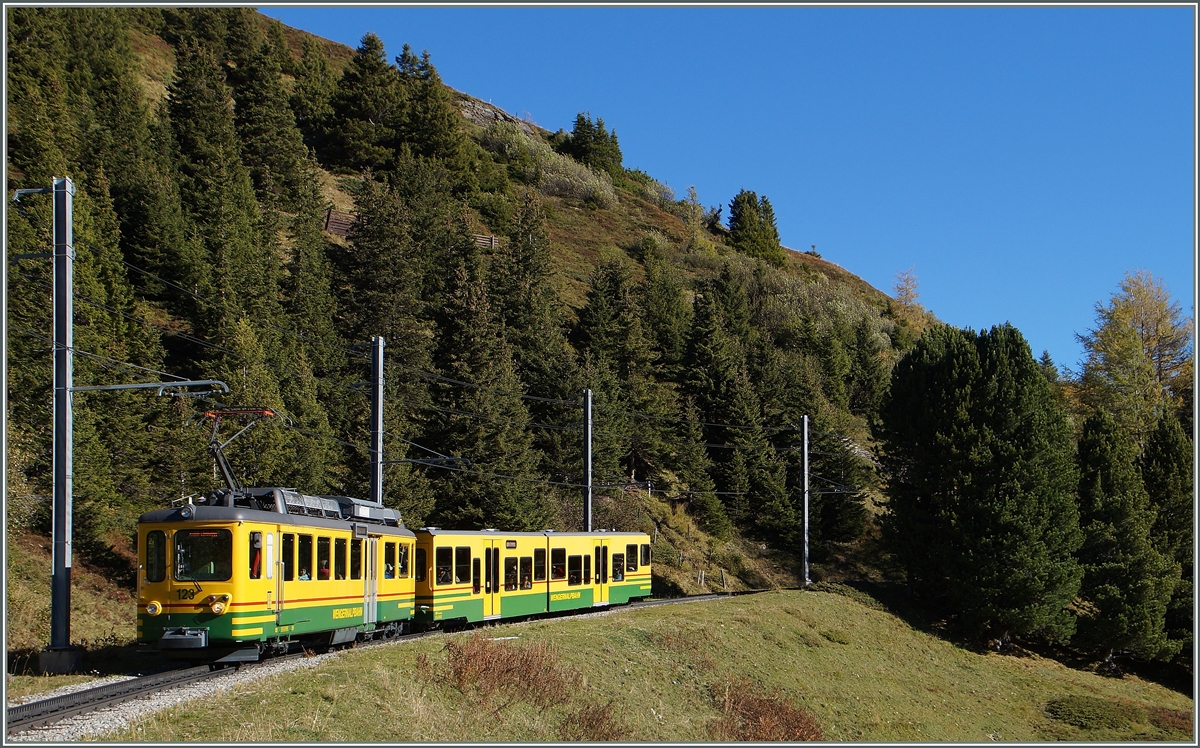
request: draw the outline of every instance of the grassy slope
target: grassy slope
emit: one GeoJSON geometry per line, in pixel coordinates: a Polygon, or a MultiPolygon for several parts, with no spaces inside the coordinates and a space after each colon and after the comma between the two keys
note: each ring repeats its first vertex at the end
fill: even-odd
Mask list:
{"type": "Polygon", "coordinates": [[[1070,669],[1052,660],[970,652],[915,630],[890,613],[834,593],[790,591],[704,603],[617,612],[607,616],[506,625],[447,639],[435,638],[377,650],[352,651],[313,670],[279,675],[161,713],[110,739],[171,742],[203,739],[217,741],[542,741],[569,738],[675,742],[711,740],[725,688],[754,692],[809,711],[828,740],[879,741],[1190,740],[1190,698],[1129,676],[1118,681],[1070,669]],[[1091,696],[1101,705],[1127,704],[1128,715],[1114,727],[1085,729],[1051,718],[1045,708],[1051,700],[1070,694],[1091,696]],[[454,670],[454,647],[475,646],[491,665],[521,663],[499,680],[493,670],[454,670]],[[528,685],[513,690],[502,684],[535,674],[528,685]],[[539,703],[537,683],[559,684],[539,703]],[[474,636],[499,638],[498,642],[470,641],[474,636]],[[587,704],[608,706],[589,713],[587,704]]]}
{"type": "Polygon", "coordinates": [[[77,682],[90,680],[94,675],[121,672],[131,667],[129,658],[136,633],[136,610],[132,591],[115,584],[102,573],[93,569],[77,553],[73,557],[71,607],[71,644],[85,648],[83,671],[89,675],[42,677],[33,675],[37,665],[36,653],[50,644],[50,601],[51,539],[27,533],[7,536],[5,578],[6,594],[6,647],[9,696],[17,696],[40,692],[77,682]]]}

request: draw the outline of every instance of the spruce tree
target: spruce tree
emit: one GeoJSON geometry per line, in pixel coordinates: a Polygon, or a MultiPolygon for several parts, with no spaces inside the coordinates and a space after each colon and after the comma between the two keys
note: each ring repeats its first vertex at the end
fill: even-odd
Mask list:
{"type": "Polygon", "coordinates": [[[267,43],[263,40],[236,68],[238,75],[232,89],[235,105],[235,123],[242,146],[242,160],[247,167],[260,201],[279,204],[284,211],[294,213],[297,209],[300,190],[312,184],[315,175],[305,168],[308,154],[291,108],[280,75],[280,71],[267,43]]]}
{"type": "Polygon", "coordinates": [[[1103,654],[1105,666],[1113,668],[1116,656],[1127,652],[1150,658],[1174,655],[1180,644],[1168,641],[1165,626],[1166,607],[1181,572],[1178,564],[1155,548],[1150,536],[1154,518],[1137,464],[1137,450],[1131,436],[1104,411],[1098,411],[1085,421],[1078,449],[1080,522],[1085,540],[1077,555],[1085,573],[1079,595],[1082,600],[1076,643],[1103,654]]]}
{"type": "Polygon", "coordinates": [[[1180,564],[1181,574],[1170,599],[1165,619],[1168,639],[1181,646],[1177,661],[1189,663],[1193,652],[1194,608],[1194,560],[1193,451],[1192,444],[1173,414],[1164,413],[1150,437],[1141,458],[1142,477],[1155,518],[1150,537],[1160,552],[1180,564]]]}
{"type": "Polygon", "coordinates": [[[326,125],[325,136],[332,162],[352,170],[377,169],[391,163],[394,159],[398,124],[403,121],[405,104],[404,95],[395,68],[388,64],[382,41],[374,33],[366,33],[349,65],[344,71],[331,104],[333,115],[326,125]]]}
{"type": "MultiPolygon", "coordinates": [[[[180,49],[176,79],[169,89],[170,118],[178,151],[181,202],[202,243],[207,263],[198,269],[194,285],[200,295],[214,301],[204,311],[199,327],[204,335],[218,342],[232,334],[231,323],[244,313],[252,316],[264,334],[279,320],[278,295],[279,260],[262,246],[261,217],[248,173],[240,158],[240,144],[235,131],[232,98],[211,51],[186,43],[180,49]]],[[[272,350],[273,334],[258,342],[272,350]]]]}
{"type": "Polygon", "coordinates": [[[653,347],[658,356],[663,375],[673,380],[678,380],[687,343],[687,332],[691,316],[691,308],[684,294],[683,285],[677,274],[658,254],[654,253],[645,259],[646,282],[640,289],[638,304],[643,314],[644,327],[652,337],[653,347]]]}
{"type": "Polygon", "coordinates": [[[781,246],[773,209],[765,195],[760,200],[757,193],[742,189],[731,202],[729,223],[730,239],[735,249],[749,256],[763,259],[777,266],[783,266],[786,260],[786,256],[781,246]]]}
{"type": "Polygon", "coordinates": [[[707,454],[704,442],[703,428],[699,420],[699,413],[690,399],[680,403],[680,422],[678,428],[678,439],[670,465],[682,484],[676,490],[689,497],[691,511],[700,521],[706,532],[721,540],[727,539],[732,527],[710,474],[713,465],[707,454]]]}
{"type": "Polygon", "coordinates": [[[471,150],[463,128],[463,119],[455,107],[449,90],[442,82],[426,50],[419,59],[406,44],[401,54],[395,59],[397,73],[405,93],[406,103],[403,116],[397,126],[398,141],[408,147],[413,155],[425,158],[439,158],[455,178],[457,192],[469,191],[473,183],[470,165],[471,150]]]}
{"type": "Polygon", "coordinates": [[[907,571],[910,589],[946,613],[964,633],[1005,638],[1038,633],[1061,641],[1071,636],[1074,620],[1066,610],[1078,589],[1081,571],[1072,554],[1082,540],[1072,489],[1076,482],[1070,452],[1070,434],[1065,415],[1058,409],[1024,339],[1016,329],[1006,325],[979,333],[942,326],[930,328],[893,370],[890,390],[881,408],[877,431],[888,481],[885,541],[907,571]]]}
{"type": "Polygon", "coordinates": [[[306,145],[315,151],[320,160],[327,159],[325,132],[327,124],[333,113],[331,104],[338,82],[320,43],[312,37],[305,37],[302,56],[294,65],[293,73],[295,80],[290,99],[290,105],[306,145]]]}
{"type": "Polygon", "coordinates": [[[434,516],[448,526],[481,528],[496,527],[530,530],[545,528],[551,512],[534,475],[537,460],[527,428],[529,418],[519,395],[519,385],[508,346],[490,311],[481,256],[463,225],[450,252],[444,305],[439,318],[438,340],[434,360],[441,374],[464,384],[446,382],[436,385],[434,401],[438,410],[428,434],[428,441],[439,445],[445,453],[472,460],[471,470],[510,477],[501,478],[459,473],[436,477],[435,488],[438,498],[434,516]]]}

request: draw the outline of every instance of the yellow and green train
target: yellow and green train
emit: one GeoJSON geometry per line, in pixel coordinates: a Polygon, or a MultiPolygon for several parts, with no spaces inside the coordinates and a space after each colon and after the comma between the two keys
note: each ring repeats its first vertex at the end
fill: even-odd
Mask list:
{"type": "Polygon", "coordinates": [[[350,497],[309,496],[284,488],[238,488],[140,516],[137,639],[169,655],[222,663],[247,661],[301,647],[338,645],[373,638],[390,638],[414,627],[429,628],[600,607],[651,596],[651,541],[645,533],[454,531],[437,528],[407,529],[395,511],[350,497]]]}
{"type": "Polygon", "coordinates": [[[426,627],[449,623],[468,623],[600,607],[651,596],[651,552],[649,536],[644,533],[605,532],[583,533],[544,531],[540,532],[460,531],[429,527],[418,530],[414,565],[416,576],[416,621],[426,627]]]}

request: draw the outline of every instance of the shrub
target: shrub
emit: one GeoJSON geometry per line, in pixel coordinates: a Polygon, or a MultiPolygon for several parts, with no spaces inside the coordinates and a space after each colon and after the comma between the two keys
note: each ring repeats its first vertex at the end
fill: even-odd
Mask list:
{"type": "Polygon", "coordinates": [[[513,123],[497,122],[489,126],[482,136],[481,142],[489,151],[502,155],[508,162],[513,177],[530,184],[536,184],[543,194],[580,199],[595,207],[612,208],[618,204],[611,177],[603,171],[597,172],[565,155],[555,152],[549,144],[526,135],[513,123]]]}
{"type": "Polygon", "coordinates": [[[822,637],[831,642],[842,644],[850,644],[851,640],[849,634],[840,629],[828,629],[830,630],[821,631],[820,633],[822,637]]]}
{"type": "Polygon", "coordinates": [[[496,710],[518,699],[523,699],[539,706],[546,707],[561,701],[562,695],[575,687],[580,677],[576,671],[559,667],[557,653],[547,644],[543,642],[521,647],[507,642],[495,641],[477,632],[469,637],[455,637],[445,645],[446,659],[436,677],[465,695],[473,693],[484,703],[499,692],[506,692],[511,698],[496,710]]]}
{"type": "Polygon", "coordinates": [[[627,736],[629,730],[616,716],[611,699],[607,704],[589,704],[570,714],[565,718],[560,728],[560,737],[566,741],[608,742],[621,740],[627,736]]]}
{"type": "Polygon", "coordinates": [[[756,692],[752,684],[744,679],[731,679],[712,685],[712,695],[717,706],[724,712],[724,716],[710,724],[710,731],[715,740],[722,741],[823,741],[823,733],[813,717],[805,710],[792,704],[790,700],[780,696],[765,696],[756,692]]]}
{"type": "Polygon", "coordinates": [[[1172,710],[1162,707],[1150,709],[1149,716],[1150,720],[1153,725],[1167,731],[1176,731],[1191,734],[1194,728],[1193,716],[1191,712],[1187,711],[1172,710]]]}
{"type": "Polygon", "coordinates": [[[1087,695],[1068,695],[1051,700],[1047,705],[1046,712],[1053,718],[1086,729],[1108,728],[1113,729],[1124,728],[1145,719],[1145,711],[1133,704],[1113,701],[1087,695]]]}

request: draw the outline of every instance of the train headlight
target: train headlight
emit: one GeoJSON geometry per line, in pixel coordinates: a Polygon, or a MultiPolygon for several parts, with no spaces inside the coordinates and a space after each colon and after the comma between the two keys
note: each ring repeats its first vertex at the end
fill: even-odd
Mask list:
{"type": "Polygon", "coordinates": [[[186,520],[191,519],[194,515],[194,509],[192,505],[188,504],[189,505],[184,505],[180,512],[181,517],[186,520]]]}
{"type": "Polygon", "coordinates": [[[209,605],[212,612],[216,615],[221,615],[226,611],[231,597],[229,594],[223,594],[219,595],[211,595],[205,600],[209,605]]]}
{"type": "Polygon", "coordinates": [[[161,604],[156,601],[152,601],[146,605],[146,610],[147,614],[151,616],[157,616],[162,612],[162,608],[161,604]]]}

